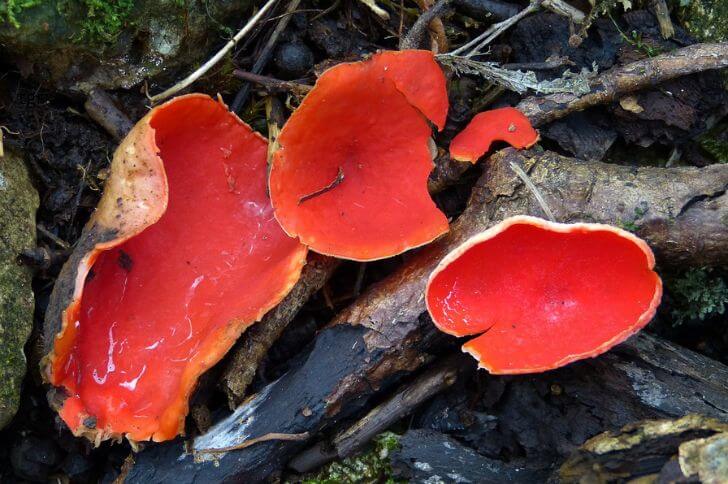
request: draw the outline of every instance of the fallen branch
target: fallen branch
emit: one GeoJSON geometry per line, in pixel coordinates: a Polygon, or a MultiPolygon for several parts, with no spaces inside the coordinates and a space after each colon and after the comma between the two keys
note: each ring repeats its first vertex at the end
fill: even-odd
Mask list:
{"type": "Polygon", "coordinates": [[[98,89],[92,89],[89,94],[83,106],[90,117],[103,128],[117,141],[121,141],[132,128],[133,124],[129,118],[118,108],[113,100],[105,91],[98,89]]]}
{"type": "Polygon", "coordinates": [[[288,465],[296,471],[301,473],[310,471],[334,459],[352,456],[370,442],[373,438],[410,413],[422,403],[453,384],[457,377],[458,370],[464,367],[464,355],[450,358],[426,372],[402,388],[397,390],[395,394],[386,401],[373,409],[353,426],[335,436],[330,443],[319,443],[295,457],[288,465]]]}
{"type": "MultiPolygon", "coordinates": [[[[448,337],[436,331],[426,314],[423,294],[427,277],[443,256],[466,238],[514,214],[541,214],[539,204],[508,164],[515,163],[527,172],[558,220],[627,224],[650,243],[662,264],[728,264],[728,235],[721,221],[728,218],[728,164],[701,168],[639,168],[576,160],[552,154],[506,150],[492,157],[487,171],[476,185],[466,211],[452,226],[450,234],[413,255],[399,270],[372,287],[317,335],[309,351],[291,363],[291,370],[247,401],[192,444],[194,448],[231,445],[248,435],[262,435],[273,431],[289,433],[308,432],[312,435],[358,413],[374,396],[432,359],[427,350],[448,337]]],[[[571,377],[594,390],[585,399],[629,401],[644,416],[675,416],[692,410],[719,417],[728,417],[728,368],[712,360],[642,334],[627,344],[629,352],[622,357],[613,352],[584,364],[602,365],[610,357],[608,368],[614,385],[606,385],[600,377],[582,368],[571,377]],[[659,385],[661,398],[653,398],[655,385],[659,385]],[[666,365],[669,371],[655,369],[666,365]]],[[[252,482],[264,479],[302,449],[304,442],[265,443],[231,454],[217,454],[214,459],[195,462],[178,442],[159,445],[140,453],[127,482],[177,482],[180,475],[212,481],[237,480],[252,482]]],[[[609,407],[604,409],[614,417],[603,426],[620,420],[609,407]]],[[[526,375],[508,380],[528,382],[532,377],[526,375]]]]}
{"type": "Polygon", "coordinates": [[[725,459],[728,442],[728,423],[692,414],[676,420],[651,420],[629,424],[619,431],[604,433],[591,438],[582,446],[554,473],[550,482],[568,483],[593,482],[628,482],[633,480],[660,482],[662,476],[670,475],[669,482],[687,482],[722,483],[727,479],[725,459]],[[701,453],[702,448],[712,444],[713,449],[701,453]]]}
{"type": "MultiPolygon", "coordinates": [[[[624,65],[603,73],[588,82],[584,93],[576,94],[565,92],[542,96],[533,96],[522,100],[517,106],[529,119],[534,127],[539,127],[578,111],[602,104],[613,102],[623,96],[641,89],[652,87],[674,78],[708,70],[722,68],[728,66],[728,42],[717,44],[697,44],[654,57],[624,65]]],[[[457,162],[445,155],[436,160],[435,169],[430,178],[430,188],[440,189],[453,183],[470,167],[469,163],[457,162]]],[[[494,82],[498,82],[499,73],[495,72],[492,76],[486,74],[486,78],[494,82]]],[[[438,56],[441,61],[448,61],[448,56],[438,56]]]]}
{"type": "Polygon", "coordinates": [[[592,106],[613,102],[623,95],[654,86],[671,79],[700,72],[728,67],[728,42],[722,43],[696,44],[622,66],[603,73],[592,81],[590,92],[581,96],[568,93],[560,93],[543,96],[535,96],[522,100],[517,106],[531,121],[534,126],[539,126],[563,117],[571,113],[584,110],[592,106]]]}
{"type": "Polygon", "coordinates": [[[271,91],[281,91],[290,92],[298,96],[305,96],[312,88],[312,86],[292,81],[286,81],[241,70],[236,69],[232,72],[234,76],[240,79],[260,85],[271,91]]]}
{"type": "MultiPolygon", "coordinates": [[[[417,49],[420,45],[423,39],[425,31],[435,20],[439,20],[439,16],[446,11],[450,4],[451,0],[438,0],[434,5],[424,11],[409,30],[406,36],[399,41],[399,50],[413,49],[417,49]]],[[[441,19],[438,26],[442,27],[441,19]]]]}
{"type": "Polygon", "coordinates": [[[235,47],[235,46],[246,34],[251,31],[256,24],[263,15],[276,4],[277,0],[267,0],[265,4],[249,20],[238,33],[219,50],[215,55],[187,77],[163,92],[149,98],[152,103],[157,103],[166,99],[172,96],[186,88],[204,75],[231,50],[235,47]]]}

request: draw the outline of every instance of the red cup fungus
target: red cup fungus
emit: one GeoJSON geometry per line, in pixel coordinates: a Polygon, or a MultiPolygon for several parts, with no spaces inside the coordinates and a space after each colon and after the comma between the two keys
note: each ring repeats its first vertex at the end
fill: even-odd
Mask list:
{"type": "Polygon", "coordinates": [[[539,139],[539,134],[531,125],[527,117],[515,108],[505,107],[478,113],[465,128],[452,139],[450,146],[450,157],[456,160],[474,163],[487,152],[494,141],[503,141],[518,149],[524,149],[533,146],[539,139]]]}
{"type": "Polygon", "coordinates": [[[444,75],[430,51],[381,52],[364,61],[340,64],[324,72],[298,108],[284,126],[277,140],[279,147],[274,154],[269,181],[271,199],[277,218],[288,235],[297,237],[316,252],[352,260],[372,260],[389,257],[429,242],[448,230],[448,221],[432,200],[427,189],[428,176],[433,167],[429,120],[442,130],[447,115],[448,101],[444,75]]]}
{"type": "Polygon", "coordinates": [[[436,326],[442,331],[455,336],[479,335],[463,345],[463,351],[471,353],[482,367],[495,374],[535,373],[563,366],[571,362],[603,353],[641,329],[651,320],[661,299],[662,287],[660,278],[654,271],[654,256],[647,243],[627,231],[607,225],[588,223],[561,224],[526,216],[510,218],[471,238],[448,254],[431,274],[426,291],[427,308],[436,326]]]}
{"type": "Polygon", "coordinates": [[[307,249],[280,229],[266,193],[266,141],[220,103],[202,94],[180,96],[152,110],[134,127],[115,152],[104,194],[55,286],[46,317],[47,346],[50,352],[44,360],[44,375],[55,388],[50,400],[75,435],[83,435],[96,442],[125,436],[131,441],[171,439],[182,432],[190,395],[199,376],[223,357],[240,334],[283,298],[300,276],[307,249]]]}

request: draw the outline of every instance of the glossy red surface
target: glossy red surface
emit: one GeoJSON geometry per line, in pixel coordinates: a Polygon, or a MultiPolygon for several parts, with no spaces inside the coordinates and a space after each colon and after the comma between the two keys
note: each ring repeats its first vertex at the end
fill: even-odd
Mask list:
{"type": "Polygon", "coordinates": [[[653,270],[654,260],[648,245],[627,232],[607,226],[592,224],[555,224],[533,218],[521,217],[507,221],[474,238],[449,255],[432,275],[427,290],[428,309],[438,329],[457,336],[480,335],[466,343],[463,349],[473,354],[492,373],[523,373],[555,368],[577,359],[600,354],[642,328],[653,316],[661,295],[661,281],[653,270]]]}
{"type": "Polygon", "coordinates": [[[169,195],[168,209],[157,223],[115,248],[101,253],[87,278],[73,330],[75,337],[69,354],[59,354],[51,382],[70,393],[60,413],[72,429],[78,428],[91,415],[97,428],[137,440],[173,438],[179,432],[188,408],[188,398],[199,375],[220,359],[244,329],[257,320],[286,294],[298,277],[307,251],[297,240],[286,236],[276,221],[266,193],[266,142],[227,110],[225,106],[205,96],[186,96],[156,109],[149,120],[168,177],[169,195]]]}
{"type": "MultiPolygon", "coordinates": [[[[447,218],[435,205],[427,190],[428,176],[433,167],[431,153],[428,146],[431,130],[426,120],[402,92],[407,92],[410,98],[430,89],[413,87],[413,74],[424,63],[419,81],[425,86],[435,83],[445,104],[442,114],[447,110],[444,76],[430,54],[423,56],[420,51],[405,51],[394,54],[380,54],[368,61],[339,65],[326,71],[284,127],[278,139],[280,147],[275,154],[270,176],[270,191],[277,218],[285,230],[317,252],[346,259],[371,260],[392,256],[430,241],[448,230],[447,218]],[[395,61],[410,64],[394,69],[395,61]],[[431,83],[428,76],[437,78],[431,83]]],[[[424,105],[431,106],[431,97],[426,97],[424,105]]]]}
{"type": "Polygon", "coordinates": [[[453,159],[475,163],[489,150],[492,143],[496,141],[503,141],[518,149],[528,148],[536,143],[539,138],[538,132],[532,127],[528,118],[515,108],[505,107],[478,113],[465,128],[452,139],[450,146],[450,155],[453,159]]]}

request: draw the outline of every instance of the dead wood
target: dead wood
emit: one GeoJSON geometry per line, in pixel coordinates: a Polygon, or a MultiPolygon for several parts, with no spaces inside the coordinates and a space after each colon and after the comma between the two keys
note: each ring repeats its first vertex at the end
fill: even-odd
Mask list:
{"type": "Polygon", "coordinates": [[[94,89],[90,91],[84,104],[84,108],[89,116],[102,127],[117,141],[121,141],[132,128],[133,124],[126,114],[122,112],[110,96],[105,91],[98,89],[94,89]]]}
{"type": "Polygon", "coordinates": [[[294,458],[288,465],[299,473],[308,472],[336,458],[343,458],[351,456],[358,452],[376,436],[407,415],[425,401],[453,384],[457,378],[458,370],[464,366],[465,355],[458,355],[438,364],[395,392],[393,396],[373,409],[359,421],[344,431],[335,436],[330,443],[321,442],[310,448],[294,458]]]}
{"type": "Polygon", "coordinates": [[[306,95],[312,88],[312,86],[293,81],[286,81],[245,71],[239,69],[235,69],[232,74],[238,78],[247,81],[252,82],[258,85],[262,86],[271,91],[279,91],[290,92],[295,95],[302,97],[306,95]]]}
{"type": "Polygon", "coordinates": [[[417,49],[423,41],[425,31],[429,28],[434,33],[433,37],[437,39],[438,50],[443,53],[447,47],[447,38],[444,31],[444,27],[439,16],[445,12],[449,6],[451,0],[439,0],[433,5],[429,5],[423,0],[417,2],[424,11],[409,30],[406,36],[399,41],[399,50],[413,49],[417,49]]]}
{"type": "Polygon", "coordinates": [[[582,446],[551,476],[550,483],[611,482],[622,482],[639,479],[645,482],[699,482],[714,483],[725,482],[728,470],[725,451],[728,444],[728,424],[716,420],[693,414],[676,420],[654,420],[634,423],[626,426],[617,432],[607,432],[593,437],[582,446]]]}
{"type": "Polygon", "coordinates": [[[543,96],[534,96],[523,100],[517,106],[531,121],[534,126],[539,126],[563,117],[571,113],[597,105],[616,101],[619,97],[632,92],[647,88],[668,80],[704,71],[728,67],[728,42],[723,43],[696,44],[653,57],[634,62],[624,66],[612,69],[600,75],[591,82],[591,93],[579,96],[567,93],[560,93],[543,96]]]}
{"type": "MultiPolygon", "coordinates": [[[[466,238],[513,214],[542,215],[537,201],[510,168],[510,162],[521,166],[544,196],[558,220],[627,224],[652,245],[662,264],[723,264],[728,262],[728,234],[723,225],[728,216],[728,165],[718,165],[701,168],[639,168],[576,160],[548,153],[504,151],[491,158],[488,170],[477,183],[466,211],[452,226],[450,234],[420,251],[396,272],[367,291],[318,335],[310,349],[293,362],[288,373],[262,390],[192,443],[194,448],[217,448],[273,432],[314,434],[362,411],[371,396],[388,388],[432,358],[428,351],[436,341],[446,337],[435,330],[425,311],[423,290],[428,276],[441,257],[466,238]]],[[[627,353],[611,352],[602,357],[565,368],[577,383],[592,390],[581,397],[614,419],[603,419],[594,433],[605,430],[625,412],[642,418],[680,416],[696,410],[711,416],[725,417],[728,412],[728,369],[713,360],[643,334],[625,345],[627,353]],[[589,365],[603,365],[610,362],[602,374],[588,371],[589,365]],[[604,400],[621,402],[602,409],[604,400]],[[659,383],[660,393],[653,391],[659,383]]],[[[179,441],[155,446],[140,454],[127,482],[192,482],[199,478],[213,481],[238,480],[254,483],[280,468],[306,445],[302,442],[266,443],[196,462],[179,441]]],[[[523,376],[511,380],[527,382],[534,377],[523,376]]]]}
{"type": "MultiPolygon", "coordinates": [[[[278,19],[274,28],[260,51],[256,53],[256,59],[251,69],[253,74],[260,74],[269,62],[280,37],[298,8],[301,0],[290,0],[287,5],[282,15],[278,19]]],[[[238,91],[230,107],[231,111],[238,113],[247,100],[250,92],[250,83],[245,83],[238,91]]]]}
{"type": "MultiPolygon", "coordinates": [[[[560,93],[543,96],[532,96],[522,100],[517,106],[529,119],[534,127],[539,127],[573,113],[579,112],[594,106],[610,103],[629,93],[655,86],[671,79],[708,70],[724,68],[728,65],[728,43],[697,44],[653,57],[635,62],[606,71],[591,81],[591,92],[580,96],[568,93],[560,93]]],[[[436,161],[434,170],[430,177],[430,187],[436,191],[452,184],[469,168],[470,164],[453,160],[446,154],[439,157],[436,161]]]]}
{"type": "Polygon", "coordinates": [[[324,285],[340,262],[338,259],[311,253],[299,280],[288,295],[272,310],[265,315],[262,320],[251,327],[243,334],[231,351],[228,363],[223,372],[220,381],[227,395],[231,408],[235,408],[243,400],[247,388],[254,377],[260,362],[286,327],[310,297],[324,285]]]}
{"type": "Polygon", "coordinates": [[[408,482],[425,484],[435,482],[493,484],[508,483],[512,484],[521,483],[525,484],[543,482],[548,475],[541,471],[529,467],[527,462],[508,463],[492,458],[486,457],[446,435],[432,430],[416,429],[407,431],[399,441],[400,448],[392,453],[391,457],[393,472],[395,476],[408,482]]]}

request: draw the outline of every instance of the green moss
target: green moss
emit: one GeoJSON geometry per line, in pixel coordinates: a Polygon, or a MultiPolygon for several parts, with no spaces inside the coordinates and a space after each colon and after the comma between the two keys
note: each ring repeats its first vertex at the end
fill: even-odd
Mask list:
{"type": "Polygon", "coordinates": [[[692,268],[677,277],[666,280],[667,289],[673,300],[672,316],[674,325],[680,325],[687,321],[698,320],[702,321],[715,316],[724,314],[728,303],[728,286],[724,278],[716,274],[711,268],[692,268]]]}
{"type": "Polygon", "coordinates": [[[630,220],[626,220],[618,219],[616,225],[625,230],[632,232],[637,232],[639,228],[638,221],[648,212],[649,206],[643,201],[640,205],[634,208],[634,213],[630,220]]]}
{"type": "Polygon", "coordinates": [[[386,431],[375,438],[374,444],[370,450],[358,456],[344,459],[327,465],[317,473],[303,480],[304,484],[365,484],[382,483],[393,484],[401,482],[393,478],[389,456],[391,452],[399,448],[399,435],[386,431]]]}
{"type": "Polygon", "coordinates": [[[728,163],[728,122],[723,122],[714,127],[709,131],[698,138],[698,143],[703,150],[712,157],[715,162],[720,163],[728,163]]]}
{"type": "Polygon", "coordinates": [[[0,0],[0,24],[6,22],[17,28],[21,27],[17,17],[23,10],[39,5],[42,0],[0,0]]]}
{"type": "Polygon", "coordinates": [[[113,0],[109,1],[99,0],[79,0],[80,7],[86,14],[80,25],[80,34],[77,40],[98,43],[113,42],[119,34],[129,18],[134,5],[134,0],[113,0]]]}
{"type": "Polygon", "coordinates": [[[700,40],[706,42],[720,42],[728,40],[728,2],[725,0],[683,0],[679,2],[679,18],[687,30],[694,36],[700,40]]]}

